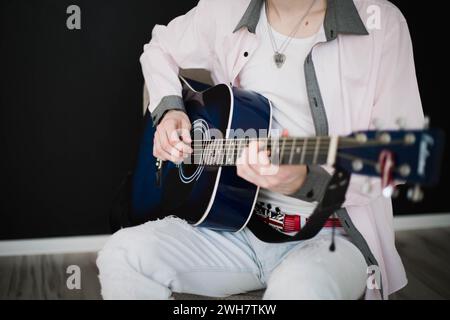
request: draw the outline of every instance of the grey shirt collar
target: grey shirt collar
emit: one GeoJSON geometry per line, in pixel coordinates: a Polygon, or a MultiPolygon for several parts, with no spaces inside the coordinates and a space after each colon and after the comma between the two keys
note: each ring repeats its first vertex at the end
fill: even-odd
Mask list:
{"type": "MultiPolygon", "coordinates": [[[[327,0],[327,9],[324,22],[324,27],[326,35],[327,41],[334,40],[338,34],[369,35],[354,4],[353,0],[327,0]]],[[[250,4],[239,22],[233,32],[237,31],[243,27],[247,27],[248,31],[254,34],[260,17],[260,11],[264,3],[264,0],[251,0],[250,4]]]]}

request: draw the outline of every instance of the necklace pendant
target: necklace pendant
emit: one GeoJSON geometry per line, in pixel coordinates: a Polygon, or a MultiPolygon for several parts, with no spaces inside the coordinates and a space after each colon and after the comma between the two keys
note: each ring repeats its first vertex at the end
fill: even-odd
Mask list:
{"type": "Polygon", "coordinates": [[[277,52],[274,55],[274,61],[277,67],[280,68],[281,68],[284,63],[286,59],[286,58],[285,54],[277,52]]]}

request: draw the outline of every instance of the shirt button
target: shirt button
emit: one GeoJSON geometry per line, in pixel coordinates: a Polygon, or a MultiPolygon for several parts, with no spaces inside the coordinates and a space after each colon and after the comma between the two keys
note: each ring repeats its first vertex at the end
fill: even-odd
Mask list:
{"type": "Polygon", "coordinates": [[[248,52],[246,52],[248,51],[244,52],[244,57],[248,57],[248,52]]]}

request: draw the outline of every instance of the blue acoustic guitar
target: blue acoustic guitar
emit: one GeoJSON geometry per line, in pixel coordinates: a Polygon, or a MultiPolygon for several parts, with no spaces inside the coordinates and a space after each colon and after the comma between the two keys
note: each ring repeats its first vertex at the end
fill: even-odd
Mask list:
{"type": "Polygon", "coordinates": [[[443,148],[443,133],[437,129],[359,132],[345,137],[270,137],[271,117],[271,102],[260,94],[221,84],[212,87],[180,77],[183,87],[183,98],[188,115],[192,123],[193,155],[181,164],[160,161],[152,156],[154,129],[150,115],[146,114],[146,124],[132,181],[131,214],[135,221],[149,221],[171,215],[179,216],[192,224],[217,230],[238,231],[246,226],[252,214],[258,194],[259,188],[237,176],[235,166],[239,153],[250,141],[257,139],[270,151],[271,157],[281,164],[318,164],[337,165],[349,173],[381,177],[388,191],[392,180],[400,180],[414,185],[410,193],[412,200],[421,200],[419,185],[434,185],[438,180],[443,148]]]}

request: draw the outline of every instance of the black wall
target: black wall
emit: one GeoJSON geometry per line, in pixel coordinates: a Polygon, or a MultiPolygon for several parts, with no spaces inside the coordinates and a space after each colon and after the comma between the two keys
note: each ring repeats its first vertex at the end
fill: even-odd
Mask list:
{"type": "MultiPolygon", "coordinates": [[[[393,0],[392,2],[400,8],[407,20],[413,41],[417,74],[424,111],[431,119],[431,125],[445,129],[448,138],[450,134],[450,128],[448,114],[448,70],[448,54],[446,41],[443,41],[447,29],[448,21],[446,9],[436,10],[429,2],[401,0],[393,0]]],[[[401,198],[394,202],[395,214],[404,214],[438,212],[449,212],[450,208],[448,187],[450,182],[450,171],[446,165],[450,159],[450,151],[449,142],[447,144],[441,177],[441,182],[437,188],[427,190],[425,201],[421,203],[411,203],[401,198]]]]}
{"type": "Polygon", "coordinates": [[[194,1],[104,0],[85,1],[45,0],[2,0],[0,9],[1,37],[1,121],[0,127],[1,163],[1,201],[0,238],[17,238],[104,233],[109,232],[107,212],[116,189],[131,165],[141,123],[143,81],[138,60],[144,44],[149,41],[154,24],[168,22],[175,16],[185,12],[194,5],[194,1]],[[66,7],[75,3],[81,7],[82,29],[74,31],[66,28],[66,7]]]}
{"type": "MultiPolygon", "coordinates": [[[[0,167],[1,176],[0,239],[109,233],[108,210],[118,185],[132,164],[141,124],[143,80],[138,59],[144,43],[149,41],[154,24],[168,22],[174,17],[187,11],[197,1],[103,0],[80,1],[50,0],[1,0],[0,13],[0,75],[1,87],[0,144],[1,148],[0,167]],[[82,30],[73,31],[66,29],[66,7],[74,3],[81,7],[82,30]]],[[[444,84],[438,76],[444,72],[445,46],[440,44],[445,37],[445,12],[439,13],[417,1],[394,1],[408,18],[414,42],[418,75],[425,110],[432,118],[432,125],[446,127],[444,84]]],[[[400,200],[396,202],[396,213],[441,212],[450,211],[444,197],[445,187],[450,180],[449,171],[444,169],[441,186],[427,193],[425,202],[415,206],[400,200]]]]}

